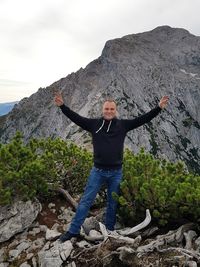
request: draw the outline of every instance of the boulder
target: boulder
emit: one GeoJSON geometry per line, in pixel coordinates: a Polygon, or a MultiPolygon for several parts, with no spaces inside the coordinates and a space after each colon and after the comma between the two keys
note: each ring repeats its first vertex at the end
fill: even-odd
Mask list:
{"type": "Polygon", "coordinates": [[[18,233],[23,232],[23,231],[31,226],[33,222],[37,217],[42,208],[42,207],[38,200],[33,201],[35,202],[27,201],[28,202],[18,201],[16,202],[12,205],[8,205],[1,207],[0,208],[0,243],[8,240],[12,237],[18,233]]]}

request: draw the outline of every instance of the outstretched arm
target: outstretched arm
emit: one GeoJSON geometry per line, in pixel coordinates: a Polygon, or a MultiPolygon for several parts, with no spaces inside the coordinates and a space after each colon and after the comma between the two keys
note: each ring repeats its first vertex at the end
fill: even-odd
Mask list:
{"type": "Polygon", "coordinates": [[[55,96],[54,101],[55,103],[69,119],[79,126],[85,130],[90,131],[92,131],[92,127],[93,125],[94,119],[90,119],[82,116],[73,111],[68,107],[65,105],[62,97],[61,93],[56,93],[55,96]]]}
{"type": "Polygon", "coordinates": [[[161,112],[161,110],[165,108],[168,102],[169,98],[168,96],[163,96],[160,101],[158,106],[147,113],[138,117],[134,119],[131,119],[123,120],[126,131],[129,131],[142,125],[149,122],[161,112]]]}

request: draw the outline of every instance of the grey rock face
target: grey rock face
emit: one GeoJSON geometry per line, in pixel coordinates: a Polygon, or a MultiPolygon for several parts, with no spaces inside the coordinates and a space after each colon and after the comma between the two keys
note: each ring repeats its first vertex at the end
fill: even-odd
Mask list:
{"type": "Polygon", "coordinates": [[[46,238],[45,236],[46,240],[54,240],[55,238],[60,236],[62,234],[56,230],[53,230],[47,229],[46,234],[46,238]]]}
{"type": "Polygon", "coordinates": [[[90,218],[86,218],[82,226],[84,230],[84,232],[88,235],[90,231],[91,230],[95,230],[93,229],[98,230],[99,230],[99,223],[95,217],[88,217],[90,218]]]}
{"type": "Polygon", "coordinates": [[[157,105],[160,98],[164,95],[169,95],[170,102],[166,110],[151,122],[129,133],[125,144],[136,153],[142,145],[147,150],[158,156],[172,160],[182,159],[193,169],[200,170],[200,111],[199,107],[200,99],[200,37],[195,36],[183,29],[179,29],[163,26],[148,32],[129,35],[106,42],[105,46],[100,57],[89,64],[85,68],[69,75],[46,88],[40,88],[37,93],[28,98],[23,99],[8,115],[0,120],[0,137],[3,143],[12,138],[16,130],[22,131],[26,140],[32,137],[59,136],[65,139],[71,139],[80,144],[84,143],[87,147],[91,147],[89,135],[69,121],[53,103],[53,92],[58,89],[62,92],[66,105],[83,116],[94,117],[100,116],[102,103],[107,96],[114,98],[118,104],[119,117],[132,118],[148,111],[157,105]]]}
{"type": "Polygon", "coordinates": [[[69,256],[73,248],[71,241],[67,241],[63,243],[61,243],[55,242],[51,248],[45,247],[38,253],[39,259],[39,266],[42,267],[58,267],[62,265],[63,261],[67,261],[66,260],[69,256]]]}
{"type": "Polygon", "coordinates": [[[38,214],[41,210],[41,204],[37,201],[33,202],[29,201],[25,202],[20,201],[16,202],[11,206],[8,206],[0,207],[0,243],[8,240],[14,235],[23,231],[31,225],[32,223],[36,218],[38,214]]]}

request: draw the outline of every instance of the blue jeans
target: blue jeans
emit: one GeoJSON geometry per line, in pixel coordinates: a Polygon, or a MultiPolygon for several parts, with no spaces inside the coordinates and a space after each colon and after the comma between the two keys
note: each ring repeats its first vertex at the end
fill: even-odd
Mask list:
{"type": "Polygon", "coordinates": [[[107,184],[107,207],[105,221],[106,228],[110,230],[114,230],[114,228],[116,221],[116,217],[117,203],[112,196],[112,192],[119,193],[120,185],[119,187],[122,177],[122,169],[114,170],[105,170],[94,167],[91,170],[85,190],[82,197],[80,201],[75,215],[71,223],[69,230],[70,233],[76,234],[80,232],[80,228],[88,214],[90,208],[94,201],[96,196],[100,189],[103,184],[107,184]]]}

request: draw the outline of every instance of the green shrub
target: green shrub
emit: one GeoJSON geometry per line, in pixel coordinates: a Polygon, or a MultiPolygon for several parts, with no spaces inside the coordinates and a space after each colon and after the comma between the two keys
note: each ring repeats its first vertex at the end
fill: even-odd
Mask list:
{"type": "Polygon", "coordinates": [[[74,144],[59,139],[53,139],[49,138],[45,139],[32,139],[25,145],[22,140],[22,135],[18,132],[9,144],[0,144],[0,205],[5,205],[11,203],[15,198],[25,200],[32,199],[36,196],[46,196],[59,186],[65,187],[72,194],[81,193],[92,164],[92,154],[80,148],[74,144]]]}
{"type": "Polygon", "coordinates": [[[72,195],[81,193],[85,184],[87,178],[92,165],[92,154],[85,149],[83,149],[71,142],[67,142],[60,139],[59,138],[55,139],[48,138],[48,139],[39,140],[40,158],[45,166],[46,170],[44,177],[45,180],[47,180],[55,185],[60,185],[66,188],[72,195]]]}
{"type": "Polygon", "coordinates": [[[121,196],[114,194],[114,196],[119,203],[119,215],[124,224],[128,225],[132,225],[144,219],[146,209],[149,209],[151,213],[153,221],[162,225],[169,223],[176,222],[185,218],[185,219],[196,220],[200,215],[200,177],[196,175],[187,172],[183,162],[174,163],[164,160],[155,159],[150,153],[146,153],[143,148],[136,156],[129,150],[125,150],[123,170],[124,176],[121,186],[121,196]]]}
{"type": "Polygon", "coordinates": [[[37,156],[31,148],[27,146],[23,145],[21,133],[17,133],[13,140],[8,144],[1,144],[0,149],[0,205],[8,204],[12,202],[13,198],[17,198],[25,200],[33,198],[37,193],[41,192],[45,194],[47,193],[47,184],[43,177],[45,171],[45,167],[37,156]]]}

